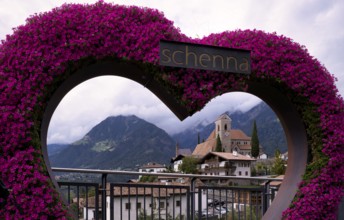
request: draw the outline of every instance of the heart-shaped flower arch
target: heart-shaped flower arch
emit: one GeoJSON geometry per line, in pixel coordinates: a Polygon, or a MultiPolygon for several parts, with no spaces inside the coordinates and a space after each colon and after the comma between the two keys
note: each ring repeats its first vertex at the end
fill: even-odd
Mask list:
{"type": "Polygon", "coordinates": [[[41,131],[42,118],[50,98],[62,83],[82,68],[86,68],[91,64],[112,60],[112,62],[134,65],[157,81],[191,114],[199,110],[211,99],[223,93],[235,90],[246,91],[251,84],[258,83],[278,90],[297,110],[306,129],[309,154],[307,169],[294,200],[283,216],[289,219],[331,219],[335,217],[339,202],[343,195],[344,123],[344,103],[334,84],[334,79],[322,65],[308,54],[305,48],[285,37],[254,30],[236,31],[213,34],[202,39],[191,39],[180,33],[178,29],[158,11],[146,8],[126,7],[99,2],[93,5],[85,5],[69,4],[29,18],[26,25],[19,27],[0,44],[0,144],[0,177],[11,191],[4,209],[0,211],[0,218],[19,219],[24,218],[41,219],[48,218],[61,219],[66,218],[67,212],[50,178],[46,164],[42,156],[41,131]],[[205,44],[251,50],[252,66],[252,73],[250,77],[213,72],[164,68],[158,66],[159,54],[159,43],[161,39],[205,44]]]}

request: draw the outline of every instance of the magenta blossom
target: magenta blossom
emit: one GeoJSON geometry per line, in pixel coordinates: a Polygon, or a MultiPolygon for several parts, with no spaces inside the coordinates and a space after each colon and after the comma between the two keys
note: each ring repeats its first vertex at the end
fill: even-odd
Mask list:
{"type": "Polygon", "coordinates": [[[35,15],[27,19],[26,24],[18,27],[0,45],[0,177],[11,191],[5,209],[0,210],[0,219],[66,219],[67,210],[50,179],[43,159],[39,136],[42,117],[51,93],[71,74],[82,67],[83,61],[111,59],[123,62],[134,62],[144,67],[156,69],[159,74],[152,73],[190,113],[200,110],[209,100],[223,93],[235,90],[246,91],[248,82],[263,82],[279,88],[284,88],[289,99],[297,106],[307,127],[308,138],[313,156],[295,199],[289,208],[284,213],[285,219],[331,219],[335,217],[339,201],[343,196],[344,162],[344,103],[335,86],[335,79],[317,60],[310,56],[304,47],[283,36],[256,30],[239,30],[213,34],[202,39],[191,39],[180,33],[178,29],[157,10],[132,6],[128,7],[99,2],[91,5],[66,4],[49,12],[35,15]],[[250,77],[238,76],[192,70],[172,70],[159,67],[159,43],[161,39],[196,43],[251,50],[252,66],[252,73],[250,77]]]}

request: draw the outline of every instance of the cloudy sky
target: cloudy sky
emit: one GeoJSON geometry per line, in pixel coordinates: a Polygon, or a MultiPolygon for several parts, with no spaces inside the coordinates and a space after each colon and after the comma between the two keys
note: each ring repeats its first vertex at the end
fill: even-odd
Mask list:
{"type": "MultiPolygon", "coordinates": [[[[337,84],[340,94],[344,97],[344,28],[342,28],[344,19],[344,0],[290,0],[286,1],[280,0],[273,1],[269,0],[219,0],[215,1],[195,0],[149,0],[141,1],[127,0],[125,1],[105,1],[119,4],[143,6],[160,9],[168,19],[172,20],[181,31],[191,37],[202,37],[212,33],[218,33],[226,30],[245,29],[259,29],[287,36],[306,47],[311,55],[315,57],[338,79],[337,84]]],[[[155,124],[171,133],[179,131],[191,125],[205,120],[212,121],[218,115],[227,110],[239,109],[245,111],[257,104],[260,100],[253,96],[242,93],[230,93],[212,100],[203,110],[192,117],[180,122],[157,98],[141,85],[123,78],[115,77],[100,77],[85,82],[79,85],[66,95],[56,110],[50,124],[48,134],[48,143],[69,143],[79,139],[95,125],[110,115],[127,114],[135,114],[144,119],[155,124]]],[[[65,3],[93,3],[97,1],[76,0],[72,1],[64,0],[32,0],[28,1],[18,0],[0,0],[0,39],[5,39],[6,34],[12,34],[12,28],[25,24],[25,19],[31,15],[41,12],[48,11],[65,3]]]]}

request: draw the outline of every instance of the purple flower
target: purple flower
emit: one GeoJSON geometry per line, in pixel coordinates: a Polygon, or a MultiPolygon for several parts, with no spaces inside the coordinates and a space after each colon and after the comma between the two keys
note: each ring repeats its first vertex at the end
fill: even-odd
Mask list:
{"type": "Polygon", "coordinates": [[[203,108],[208,101],[217,96],[230,91],[246,91],[249,81],[265,82],[286,91],[286,96],[297,106],[307,127],[308,137],[314,160],[310,162],[304,181],[300,184],[298,193],[290,208],[283,213],[286,219],[330,219],[334,218],[339,202],[343,195],[344,166],[344,102],[335,86],[335,79],[317,60],[310,56],[305,48],[287,37],[256,30],[239,30],[210,35],[201,39],[192,39],[187,37],[157,10],[135,7],[118,6],[101,1],[91,5],[66,4],[51,11],[30,17],[25,24],[16,28],[0,45],[0,176],[8,188],[12,189],[5,208],[0,211],[0,218],[11,219],[66,219],[67,212],[56,190],[53,189],[42,158],[39,137],[40,118],[45,109],[50,92],[59,84],[55,83],[68,77],[69,72],[82,67],[82,61],[96,59],[100,60],[110,58],[129,62],[134,61],[144,68],[154,69],[156,73],[150,71],[191,114],[203,108]],[[213,72],[190,70],[178,70],[159,67],[159,43],[161,39],[205,44],[225,47],[251,50],[252,66],[252,74],[250,78],[213,72]],[[307,101],[300,104],[293,100],[300,97],[307,101]],[[19,204],[25,214],[20,213],[15,204],[19,204]],[[319,165],[313,166],[318,161],[326,161],[319,165]]]}

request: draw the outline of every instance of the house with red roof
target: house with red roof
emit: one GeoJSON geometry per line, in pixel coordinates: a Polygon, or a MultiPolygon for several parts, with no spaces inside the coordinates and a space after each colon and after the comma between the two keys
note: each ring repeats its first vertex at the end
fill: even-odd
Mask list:
{"type": "Polygon", "coordinates": [[[200,159],[200,173],[207,175],[246,176],[251,176],[251,162],[255,161],[255,159],[251,157],[251,137],[247,136],[242,130],[236,129],[232,129],[232,119],[225,113],[218,117],[215,122],[215,128],[204,142],[197,145],[192,153],[192,156],[200,159]],[[222,146],[222,152],[215,152],[217,137],[220,138],[222,146]]]}

